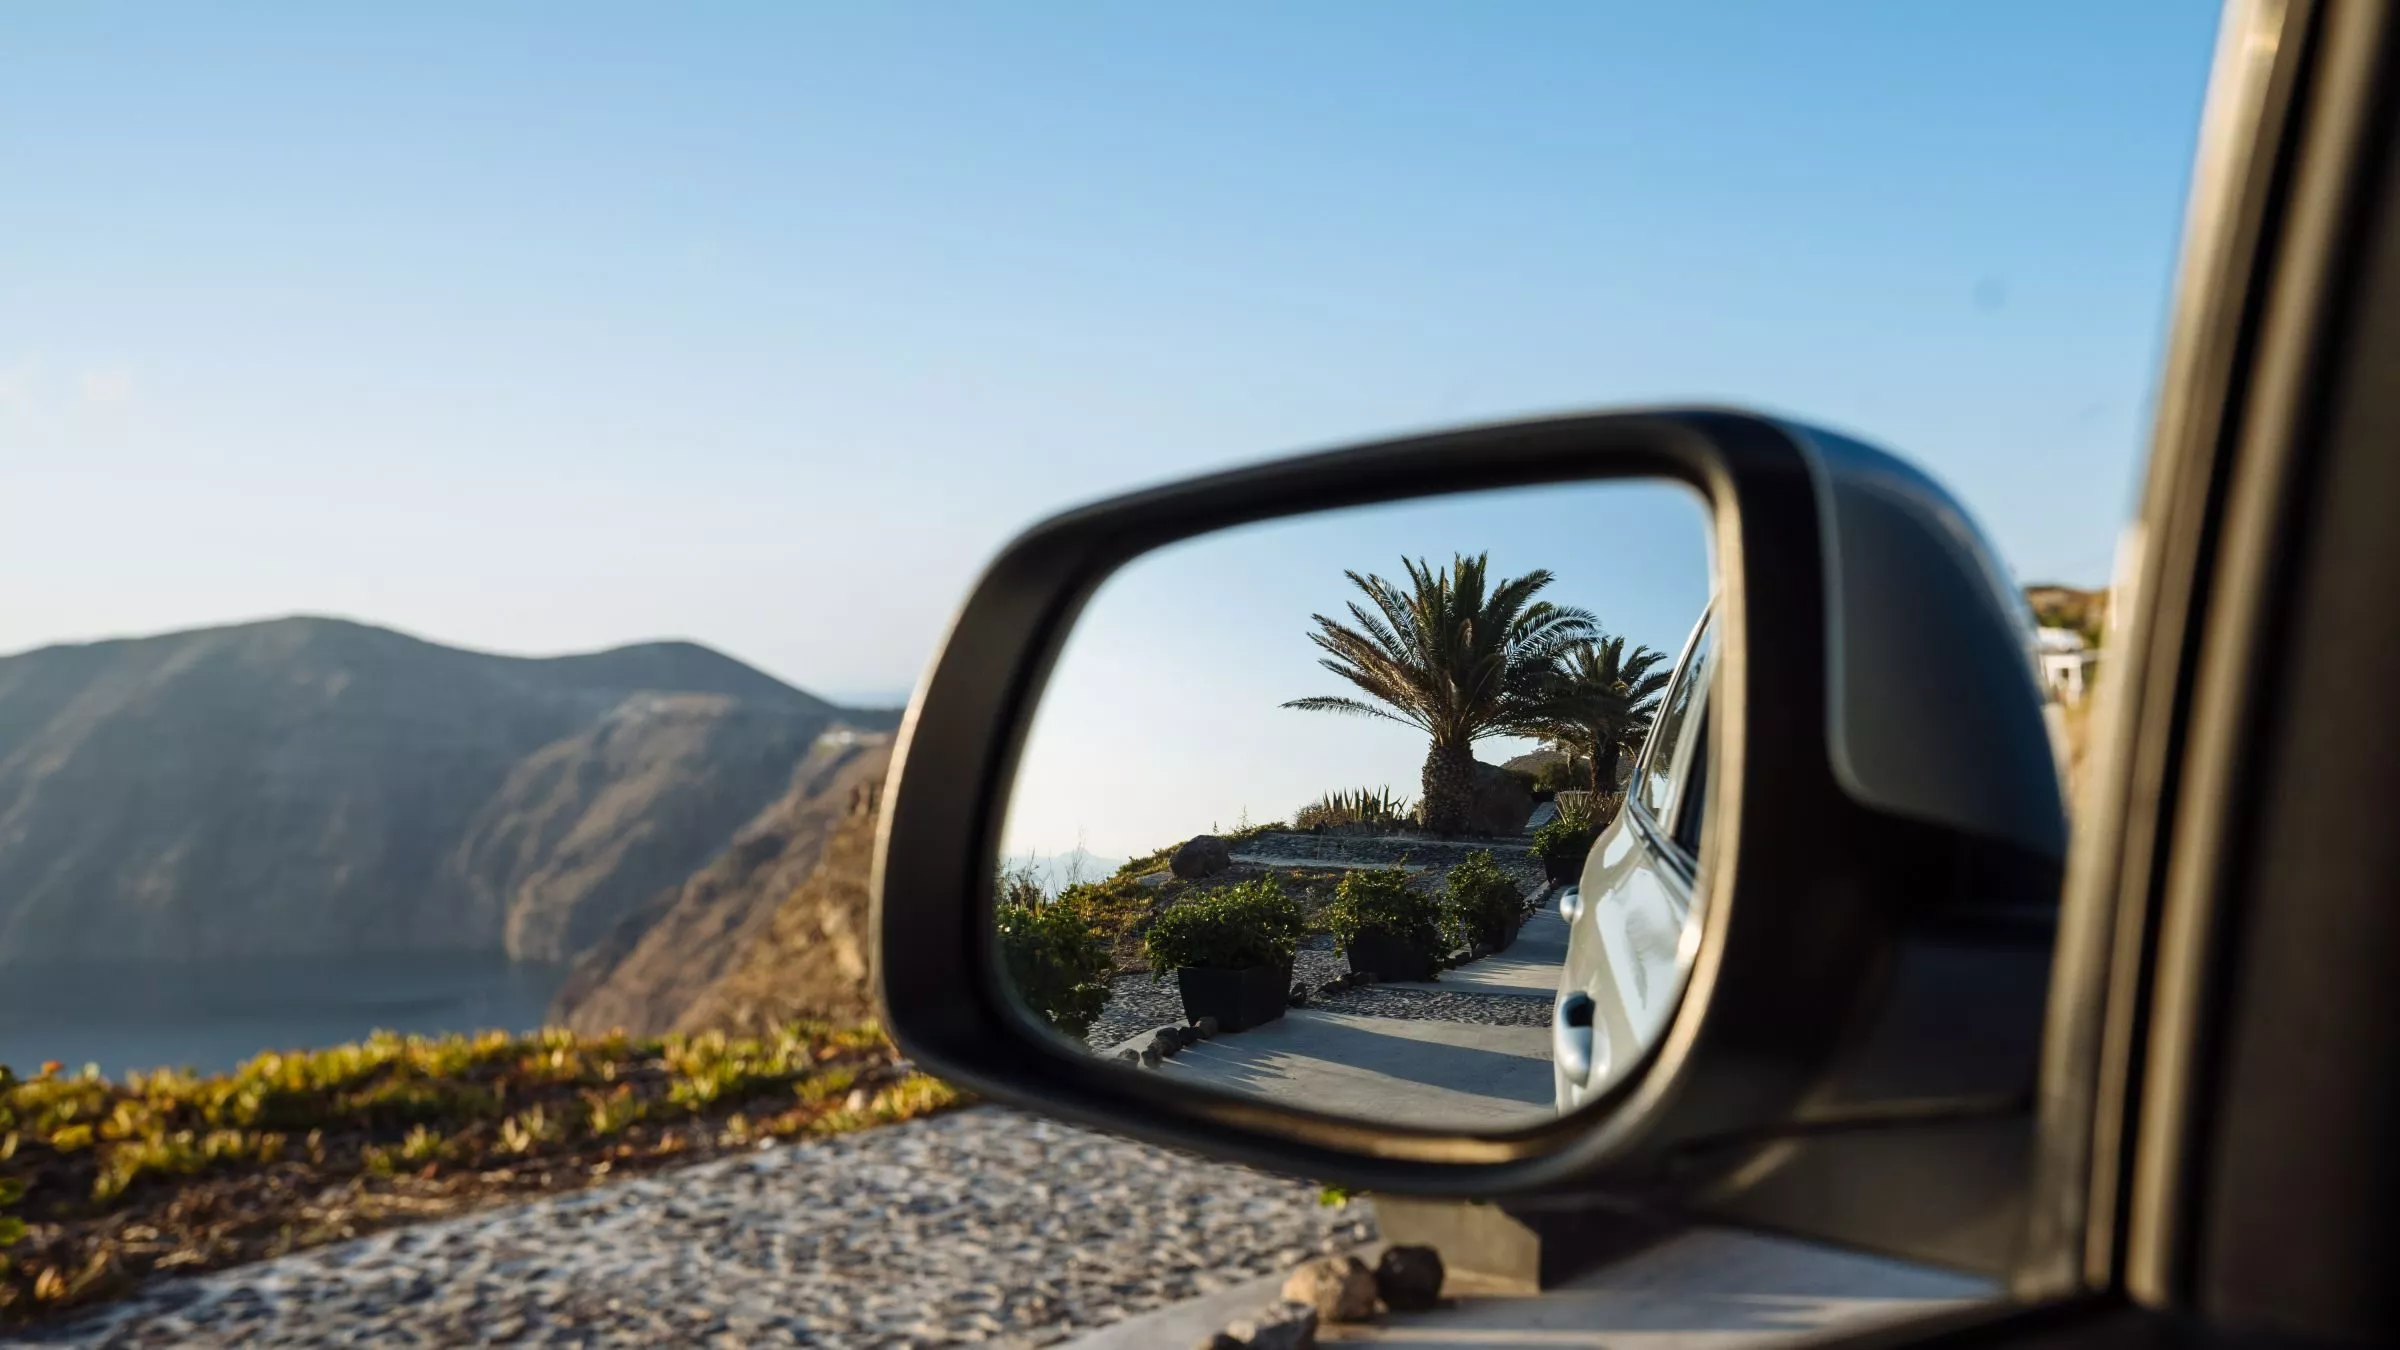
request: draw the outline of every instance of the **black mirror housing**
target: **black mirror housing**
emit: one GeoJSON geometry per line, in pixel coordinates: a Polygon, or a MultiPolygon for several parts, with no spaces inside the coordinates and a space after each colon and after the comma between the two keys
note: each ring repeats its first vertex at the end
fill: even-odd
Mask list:
{"type": "Polygon", "coordinates": [[[2031,1147],[2031,1102],[2066,827],[2021,600],[1955,501],[1902,461],[1834,435],[1738,411],[1660,410],[1484,426],[1280,460],[1109,500],[1044,521],[1008,546],[975,586],[907,714],[886,805],[875,882],[874,941],[885,1024],[921,1067],[980,1093],[1170,1145],[1362,1189],[1430,1196],[1601,1198],[1780,1228],[1999,1273],[2014,1249],[2013,1187],[2031,1147]],[[1676,479],[1702,494],[1715,532],[1722,646],[1711,705],[1711,803],[1698,853],[1707,917],[1689,982],[1663,1038],[1615,1090],[1571,1115],[1495,1136],[1379,1126],[1191,1089],[1066,1050],[1031,1029],[1002,993],[988,924],[1006,799],[1035,702],[1080,607],[1115,569],[1158,546],[1254,521],[1385,501],[1493,488],[1640,477],[1676,479]]]}

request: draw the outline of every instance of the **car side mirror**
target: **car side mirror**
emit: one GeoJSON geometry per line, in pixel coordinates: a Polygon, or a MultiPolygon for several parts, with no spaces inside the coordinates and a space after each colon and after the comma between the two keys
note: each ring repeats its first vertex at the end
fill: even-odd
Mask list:
{"type": "Polygon", "coordinates": [[[1588,1197],[1782,1229],[1998,1274],[2015,1244],[2066,822],[2022,599],[1956,501],[1905,462],[1832,433],[1739,412],[1667,410],[1500,424],[1296,457],[1108,500],[1048,520],[1007,546],[973,589],[906,716],[886,804],[874,907],[882,1009],[892,1035],[923,1068],[982,1094],[1176,1146],[1376,1192],[1495,1199],[1588,1197]],[[1561,817],[1599,837],[1562,870],[1537,832],[1561,817]],[[1521,1000],[1453,1023],[1392,1011],[1476,997],[1521,1000]],[[1628,680],[1622,614],[1640,615],[1654,659],[1628,680]],[[1644,531],[1669,518],[1693,527],[1679,564],[1644,531]],[[1478,761],[1477,744],[1515,744],[1540,771],[1478,761]],[[1367,774],[1404,775],[1423,756],[1418,782],[1378,793],[1367,774]],[[1386,739],[1329,730],[1344,711],[1386,739]]]}

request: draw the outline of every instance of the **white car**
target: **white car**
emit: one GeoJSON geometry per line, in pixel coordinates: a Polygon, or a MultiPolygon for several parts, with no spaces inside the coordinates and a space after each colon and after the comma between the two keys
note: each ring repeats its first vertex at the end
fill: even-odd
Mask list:
{"type": "Polygon", "coordinates": [[[1591,847],[1577,885],[1563,891],[1558,906],[1570,932],[1553,1019],[1554,1086],[1558,1111],[1570,1112],[1620,1082],[1661,1035],[1674,1010],[1699,942],[1700,925],[1693,911],[1694,873],[1705,792],[1708,697],[1714,654],[1712,612],[1704,612],[1683,650],[1627,784],[1625,804],[1591,847]]]}

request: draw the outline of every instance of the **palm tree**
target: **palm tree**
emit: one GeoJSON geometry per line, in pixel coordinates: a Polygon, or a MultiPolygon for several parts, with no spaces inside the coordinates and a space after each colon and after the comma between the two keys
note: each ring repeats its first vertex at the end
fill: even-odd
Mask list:
{"type": "Polygon", "coordinates": [[[1473,742],[1493,734],[1522,733],[1540,709],[1561,656],[1576,642],[1595,631],[1587,612],[1533,599],[1554,577],[1542,569],[1487,586],[1487,555],[1461,555],[1446,569],[1403,558],[1410,585],[1405,589],[1374,574],[1344,573],[1372,604],[1348,603],[1351,625],[1316,613],[1310,640],[1327,654],[1318,663],[1358,687],[1373,701],[1343,696],[1294,699],[1283,707],[1380,717],[1415,727],[1432,737],[1421,775],[1423,825],[1449,835],[1466,828],[1474,785],[1473,742]]]}
{"type": "Polygon", "coordinates": [[[1669,657],[1644,645],[1625,651],[1625,637],[1596,632],[1591,638],[1577,642],[1561,654],[1539,711],[1530,721],[1533,728],[1573,754],[1585,756],[1591,765],[1592,789],[1596,795],[1613,790],[1621,755],[1637,751],[1647,734],[1671,672],[1660,668],[1669,657]]]}

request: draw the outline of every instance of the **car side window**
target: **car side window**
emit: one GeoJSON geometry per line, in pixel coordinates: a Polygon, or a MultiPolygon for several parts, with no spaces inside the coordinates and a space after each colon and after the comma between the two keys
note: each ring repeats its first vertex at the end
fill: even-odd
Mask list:
{"type": "Polygon", "coordinates": [[[1642,763],[1639,803],[1654,820],[1666,821],[1673,805],[1681,775],[1686,772],[1681,751],[1685,734],[1702,699],[1710,668],[1714,620],[1705,623],[1692,643],[1657,716],[1642,763]]]}
{"type": "Polygon", "coordinates": [[[1673,828],[1673,841],[1687,854],[1697,858],[1707,796],[1710,737],[1712,717],[1704,706],[1680,797],[1681,804],[1673,828]]]}

